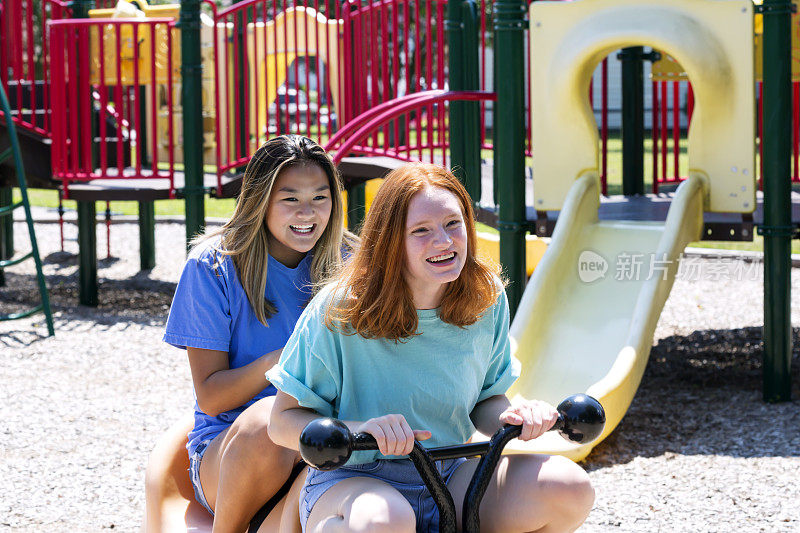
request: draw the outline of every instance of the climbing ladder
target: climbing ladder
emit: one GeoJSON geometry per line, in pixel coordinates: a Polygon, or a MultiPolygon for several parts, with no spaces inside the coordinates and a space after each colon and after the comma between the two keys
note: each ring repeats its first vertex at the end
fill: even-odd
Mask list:
{"type": "MultiPolygon", "coordinates": [[[[15,265],[32,258],[36,266],[37,279],[41,300],[40,305],[18,313],[0,315],[0,322],[25,318],[41,311],[45,314],[49,336],[54,336],[54,328],[51,310],[36,239],[27,191],[26,181],[21,154],[8,100],[2,85],[0,85],[0,103],[5,118],[10,146],[0,153],[0,163],[13,156],[18,183],[22,199],[18,202],[10,202],[9,205],[0,207],[0,217],[10,217],[17,208],[24,207],[31,245],[31,252],[16,258],[6,258],[13,255],[13,250],[9,250],[4,254],[0,254],[0,274],[4,268],[15,265]]],[[[11,224],[14,219],[9,219],[11,224]]]]}

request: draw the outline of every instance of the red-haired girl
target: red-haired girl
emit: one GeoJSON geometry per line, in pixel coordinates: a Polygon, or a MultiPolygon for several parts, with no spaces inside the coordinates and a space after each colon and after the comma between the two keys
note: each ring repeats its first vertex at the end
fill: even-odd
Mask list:
{"type": "MultiPolygon", "coordinates": [[[[463,444],[476,429],[491,435],[505,423],[522,425],[522,440],[535,439],[554,424],[558,414],[552,406],[531,400],[512,405],[504,394],[519,374],[519,364],[511,355],[508,334],[509,310],[502,284],[489,266],[476,256],[476,238],[471,199],[454,175],[435,165],[411,164],[392,171],[379,191],[362,229],[362,243],[339,278],[315,296],[299,321],[278,363],[267,375],[278,389],[269,432],[274,441],[297,450],[300,433],[310,421],[321,416],[339,417],[354,431],[370,433],[378,442],[379,452],[355,452],[345,467],[328,473],[310,469],[301,497],[300,512],[304,531],[325,532],[352,531],[438,531],[438,510],[408,458],[415,438],[430,447],[463,444]]],[[[595,496],[585,471],[562,457],[518,455],[502,458],[479,509],[486,529],[505,533],[529,531],[571,531],[584,522],[595,496]]],[[[441,460],[437,465],[459,509],[476,464],[476,459],[441,460]]]]}

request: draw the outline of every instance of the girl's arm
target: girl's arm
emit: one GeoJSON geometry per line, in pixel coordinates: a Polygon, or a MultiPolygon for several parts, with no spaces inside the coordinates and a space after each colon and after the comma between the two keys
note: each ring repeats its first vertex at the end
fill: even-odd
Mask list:
{"type": "Polygon", "coordinates": [[[282,349],[269,352],[246,366],[234,369],[229,368],[228,352],[188,347],[187,348],[193,382],[199,408],[205,413],[211,416],[216,416],[223,412],[242,406],[270,384],[264,377],[265,372],[278,362],[282,349]]]}
{"type": "MultiPolygon", "coordinates": [[[[367,422],[343,421],[352,432],[365,432],[371,434],[376,439],[380,452],[385,455],[408,455],[413,447],[414,440],[424,440],[431,437],[430,431],[413,430],[402,415],[393,414],[367,420],[367,422]]],[[[277,444],[295,450],[299,450],[299,439],[302,432],[308,423],[320,417],[318,413],[310,409],[301,407],[295,398],[279,390],[277,393],[268,428],[270,439],[277,444]]]]}
{"type": "Polygon", "coordinates": [[[552,405],[536,400],[523,400],[513,405],[505,395],[495,395],[477,404],[470,415],[473,425],[485,435],[491,436],[505,424],[522,425],[522,432],[519,438],[524,441],[535,439],[552,427],[558,418],[558,413],[552,405]]]}
{"type": "Polygon", "coordinates": [[[299,439],[303,429],[312,421],[322,416],[315,411],[301,407],[296,399],[278,389],[272,410],[268,427],[268,433],[270,438],[274,443],[293,450],[299,450],[299,439]]]}

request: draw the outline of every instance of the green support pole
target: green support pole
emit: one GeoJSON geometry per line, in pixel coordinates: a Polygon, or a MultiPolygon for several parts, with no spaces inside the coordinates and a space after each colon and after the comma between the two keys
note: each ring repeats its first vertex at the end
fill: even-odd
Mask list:
{"type": "MultiPolygon", "coordinates": [[[[0,238],[2,241],[0,244],[0,259],[9,259],[13,256],[14,250],[13,217],[9,216],[0,217],[0,231],[2,235],[0,238]]],[[[0,187],[0,207],[11,206],[13,198],[13,189],[10,187],[0,187]]]]}
{"type": "Polygon", "coordinates": [[[643,65],[643,46],[624,48],[618,56],[621,60],[621,87],[622,97],[621,126],[622,148],[622,186],[624,195],[644,195],[644,107],[643,94],[644,88],[643,65]]]}
{"type": "MultiPolygon", "coordinates": [[[[98,304],[96,233],[96,207],[94,201],[77,201],[78,222],[79,270],[79,304],[94,307],[98,304]]],[[[70,5],[72,10],[73,18],[88,18],[90,9],[94,7],[94,0],[73,0],[70,5]]],[[[82,125],[94,130],[94,119],[91,119],[89,124],[82,125]]],[[[78,52],[78,57],[82,57],[84,50],[78,52]]]]}
{"type": "Polygon", "coordinates": [[[140,270],[149,270],[155,267],[155,213],[153,201],[138,201],[140,256],[140,270]]]}
{"type": "Polygon", "coordinates": [[[81,305],[96,307],[98,303],[96,236],[96,206],[94,201],[77,201],[78,227],[79,263],[79,301],[81,305]]]}
{"type": "MultiPolygon", "coordinates": [[[[476,209],[481,199],[482,191],[480,119],[481,107],[479,102],[465,102],[464,167],[466,179],[465,185],[475,204],[476,209]]],[[[464,28],[464,34],[465,84],[465,88],[469,90],[480,90],[479,71],[479,9],[477,3],[473,0],[465,0],[462,5],[464,28]]]]}
{"type": "Polygon", "coordinates": [[[94,0],[73,0],[68,4],[72,11],[72,18],[89,18],[89,10],[94,8],[94,0]]]}
{"type": "MultiPolygon", "coordinates": [[[[449,83],[452,91],[479,90],[478,75],[479,71],[478,46],[477,6],[474,0],[449,0],[446,24],[448,32],[449,64],[449,83]]],[[[480,201],[481,193],[480,130],[480,105],[476,102],[455,101],[450,103],[449,120],[449,130],[451,165],[457,177],[461,180],[476,205],[480,201]]]]}
{"type": "Polygon", "coordinates": [[[365,184],[361,183],[349,188],[347,198],[348,220],[348,230],[355,232],[358,230],[366,214],[366,201],[365,184]]]}
{"type": "MultiPolygon", "coordinates": [[[[14,251],[13,226],[13,216],[9,214],[6,216],[0,216],[0,260],[12,259],[14,251]]],[[[0,208],[12,205],[12,187],[0,187],[0,208]]],[[[5,286],[5,278],[3,269],[0,269],[0,286],[5,286]]]]}
{"type": "Polygon", "coordinates": [[[494,85],[497,95],[494,123],[494,163],[498,184],[500,259],[509,282],[506,289],[512,316],[515,312],[523,293],[526,280],[525,250],[526,220],[524,165],[524,116],[525,112],[524,97],[524,43],[525,17],[527,2],[523,0],[496,0],[493,10],[495,37],[495,76],[494,85]]]}
{"type": "MultiPolygon", "coordinates": [[[[236,43],[237,57],[235,61],[239,63],[238,76],[240,80],[245,80],[246,59],[245,54],[245,37],[247,24],[252,21],[249,12],[246,8],[236,14],[237,33],[235,37],[237,41],[236,43]]],[[[239,141],[238,145],[239,155],[244,156],[248,151],[248,129],[246,120],[238,120],[238,127],[239,141]]],[[[236,113],[241,117],[247,116],[246,95],[245,83],[240,83],[238,87],[238,100],[239,104],[236,113]]],[[[246,165],[237,169],[238,171],[244,172],[246,165]]],[[[239,3],[245,0],[233,0],[233,4],[239,3]]],[[[278,99],[276,106],[280,104],[278,99]]]]}
{"type": "MultiPolygon", "coordinates": [[[[464,29],[461,5],[463,0],[449,0],[447,6],[447,13],[445,23],[448,42],[448,65],[449,69],[448,80],[450,89],[454,91],[466,90],[465,84],[464,29]]],[[[464,163],[465,159],[465,115],[464,102],[452,101],[449,107],[449,135],[451,166],[456,176],[466,186],[469,178],[465,173],[464,163]]]]}
{"type": "Polygon", "coordinates": [[[181,59],[182,87],[181,96],[183,119],[183,143],[185,182],[184,191],[186,218],[186,238],[187,250],[192,239],[203,231],[205,224],[204,201],[205,191],[203,185],[203,141],[202,114],[202,67],[200,37],[200,0],[182,0],[181,5],[179,22],[181,33],[181,59]]]}
{"type": "Polygon", "coordinates": [[[792,235],[790,166],[791,150],[791,99],[790,10],[793,5],[785,0],[766,0],[764,4],[763,89],[764,142],[763,159],[764,224],[759,229],[764,236],[764,322],[763,399],[768,402],[790,401],[791,397],[791,353],[792,349],[790,308],[791,294],[790,272],[791,264],[791,239],[792,235]]]}

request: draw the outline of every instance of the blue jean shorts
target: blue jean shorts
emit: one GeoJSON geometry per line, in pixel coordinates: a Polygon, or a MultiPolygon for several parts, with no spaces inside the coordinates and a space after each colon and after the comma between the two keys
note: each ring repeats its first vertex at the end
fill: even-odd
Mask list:
{"type": "Polygon", "coordinates": [[[200,503],[213,517],[214,513],[206,499],[203,491],[200,479],[200,464],[207,447],[213,439],[208,439],[199,443],[194,452],[190,457],[190,477],[194,492],[196,501],[200,503]]]}
{"type": "MultiPolygon", "coordinates": [[[[314,505],[325,492],[343,479],[360,476],[373,478],[386,482],[400,492],[406,499],[414,510],[417,520],[416,531],[428,533],[438,533],[439,512],[431,495],[411,461],[407,459],[400,460],[380,460],[369,463],[344,467],[333,471],[320,471],[309,467],[305,484],[300,495],[300,517],[303,530],[305,533],[307,520],[314,505]]],[[[436,466],[443,480],[447,482],[458,467],[466,461],[464,458],[436,461],[436,466]]]]}

